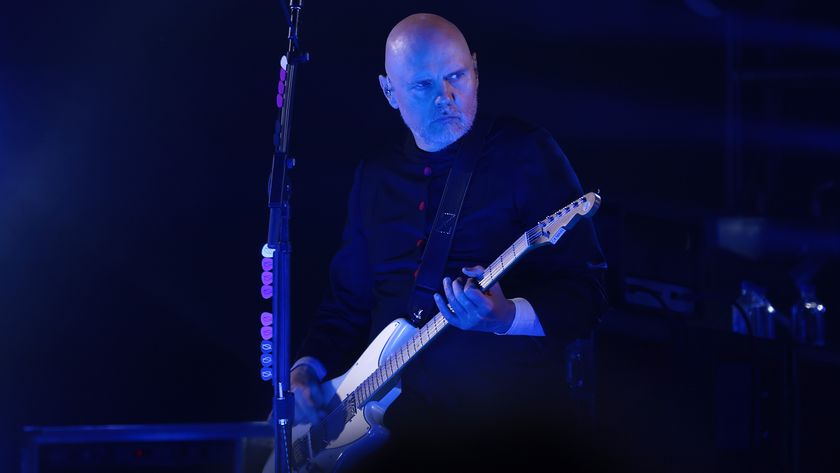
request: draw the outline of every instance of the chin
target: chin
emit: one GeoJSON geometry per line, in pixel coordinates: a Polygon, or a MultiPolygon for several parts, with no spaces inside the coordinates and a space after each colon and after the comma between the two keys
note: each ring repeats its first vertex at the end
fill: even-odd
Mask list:
{"type": "Polygon", "coordinates": [[[462,137],[469,131],[471,124],[466,123],[463,119],[458,119],[460,120],[448,124],[443,127],[437,127],[440,129],[434,131],[430,130],[426,136],[428,142],[437,144],[441,148],[445,147],[453,143],[462,137]]]}

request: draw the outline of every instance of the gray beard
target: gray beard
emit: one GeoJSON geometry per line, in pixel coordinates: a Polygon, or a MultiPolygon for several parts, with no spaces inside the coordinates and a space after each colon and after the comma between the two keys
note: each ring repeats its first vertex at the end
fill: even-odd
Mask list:
{"type": "MultiPolygon", "coordinates": [[[[427,128],[420,131],[419,135],[409,128],[412,132],[419,148],[420,140],[425,146],[431,148],[427,151],[433,152],[438,151],[450,145],[469,132],[473,125],[478,105],[477,96],[475,100],[475,109],[463,111],[465,117],[471,117],[468,122],[458,121],[456,126],[447,126],[441,133],[433,133],[427,128]]],[[[400,109],[401,118],[406,126],[408,126],[402,114],[402,110],[400,109]]]]}

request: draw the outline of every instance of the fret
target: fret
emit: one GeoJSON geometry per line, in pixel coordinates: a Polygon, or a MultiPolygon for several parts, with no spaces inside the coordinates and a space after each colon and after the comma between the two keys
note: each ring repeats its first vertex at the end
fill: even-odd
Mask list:
{"type": "MultiPolygon", "coordinates": [[[[504,273],[533,248],[549,244],[555,244],[568,228],[564,228],[569,222],[573,222],[573,217],[590,215],[600,205],[600,197],[594,195],[591,205],[587,195],[572,204],[549,216],[521,235],[490,264],[486,268],[479,283],[481,287],[485,289],[492,286],[504,273]]],[[[384,360],[366,379],[362,381],[342,403],[348,421],[380,389],[399,372],[401,368],[438,335],[449,323],[443,315],[438,313],[384,360]]],[[[302,453],[298,451],[294,455],[298,461],[302,453]]],[[[295,446],[300,447],[301,443],[296,441],[295,446]]]]}
{"type": "Polygon", "coordinates": [[[374,375],[371,384],[371,396],[377,391],[379,387],[383,384],[381,378],[381,370],[377,369],[374,373],[374,375]]]}

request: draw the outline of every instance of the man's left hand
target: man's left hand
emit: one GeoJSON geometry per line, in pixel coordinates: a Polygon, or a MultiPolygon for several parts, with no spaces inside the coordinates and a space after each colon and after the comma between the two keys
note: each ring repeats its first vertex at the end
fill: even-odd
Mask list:
{"type": "Polygon", "coordinates": [[[448,277],[444,278],[443,283],[444,292],[447,300],[438,294],[434,293],[434,299],[440,311],[449,322],[461,329],[501,333],[507,332],[514,320],[516,309],[515,303],[505,297],[499,284],[495,284],[490,290],[482,292],[476,278],[481,278],[485,269],[479,265],[469,268],[462,268],[463,273],[469,278],[465,281],[460,277],[454,280],[448,277]]]}

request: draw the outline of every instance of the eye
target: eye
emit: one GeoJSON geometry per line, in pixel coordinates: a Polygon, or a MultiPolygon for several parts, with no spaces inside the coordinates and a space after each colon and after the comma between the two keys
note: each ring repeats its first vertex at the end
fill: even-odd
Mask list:
{"type": "Polygon", "coordinates": [[[464,72],[457,72],[452,74],[447,78],[450,80],[456,80],[461,78],[464,74],[464,72]]]}
{"type": "Polygon", "coordinates": [[[431,86],[431,81],[421,81],[414,83],[411,88],[415,90],[422,90],[426,89],[431,86]]]}

